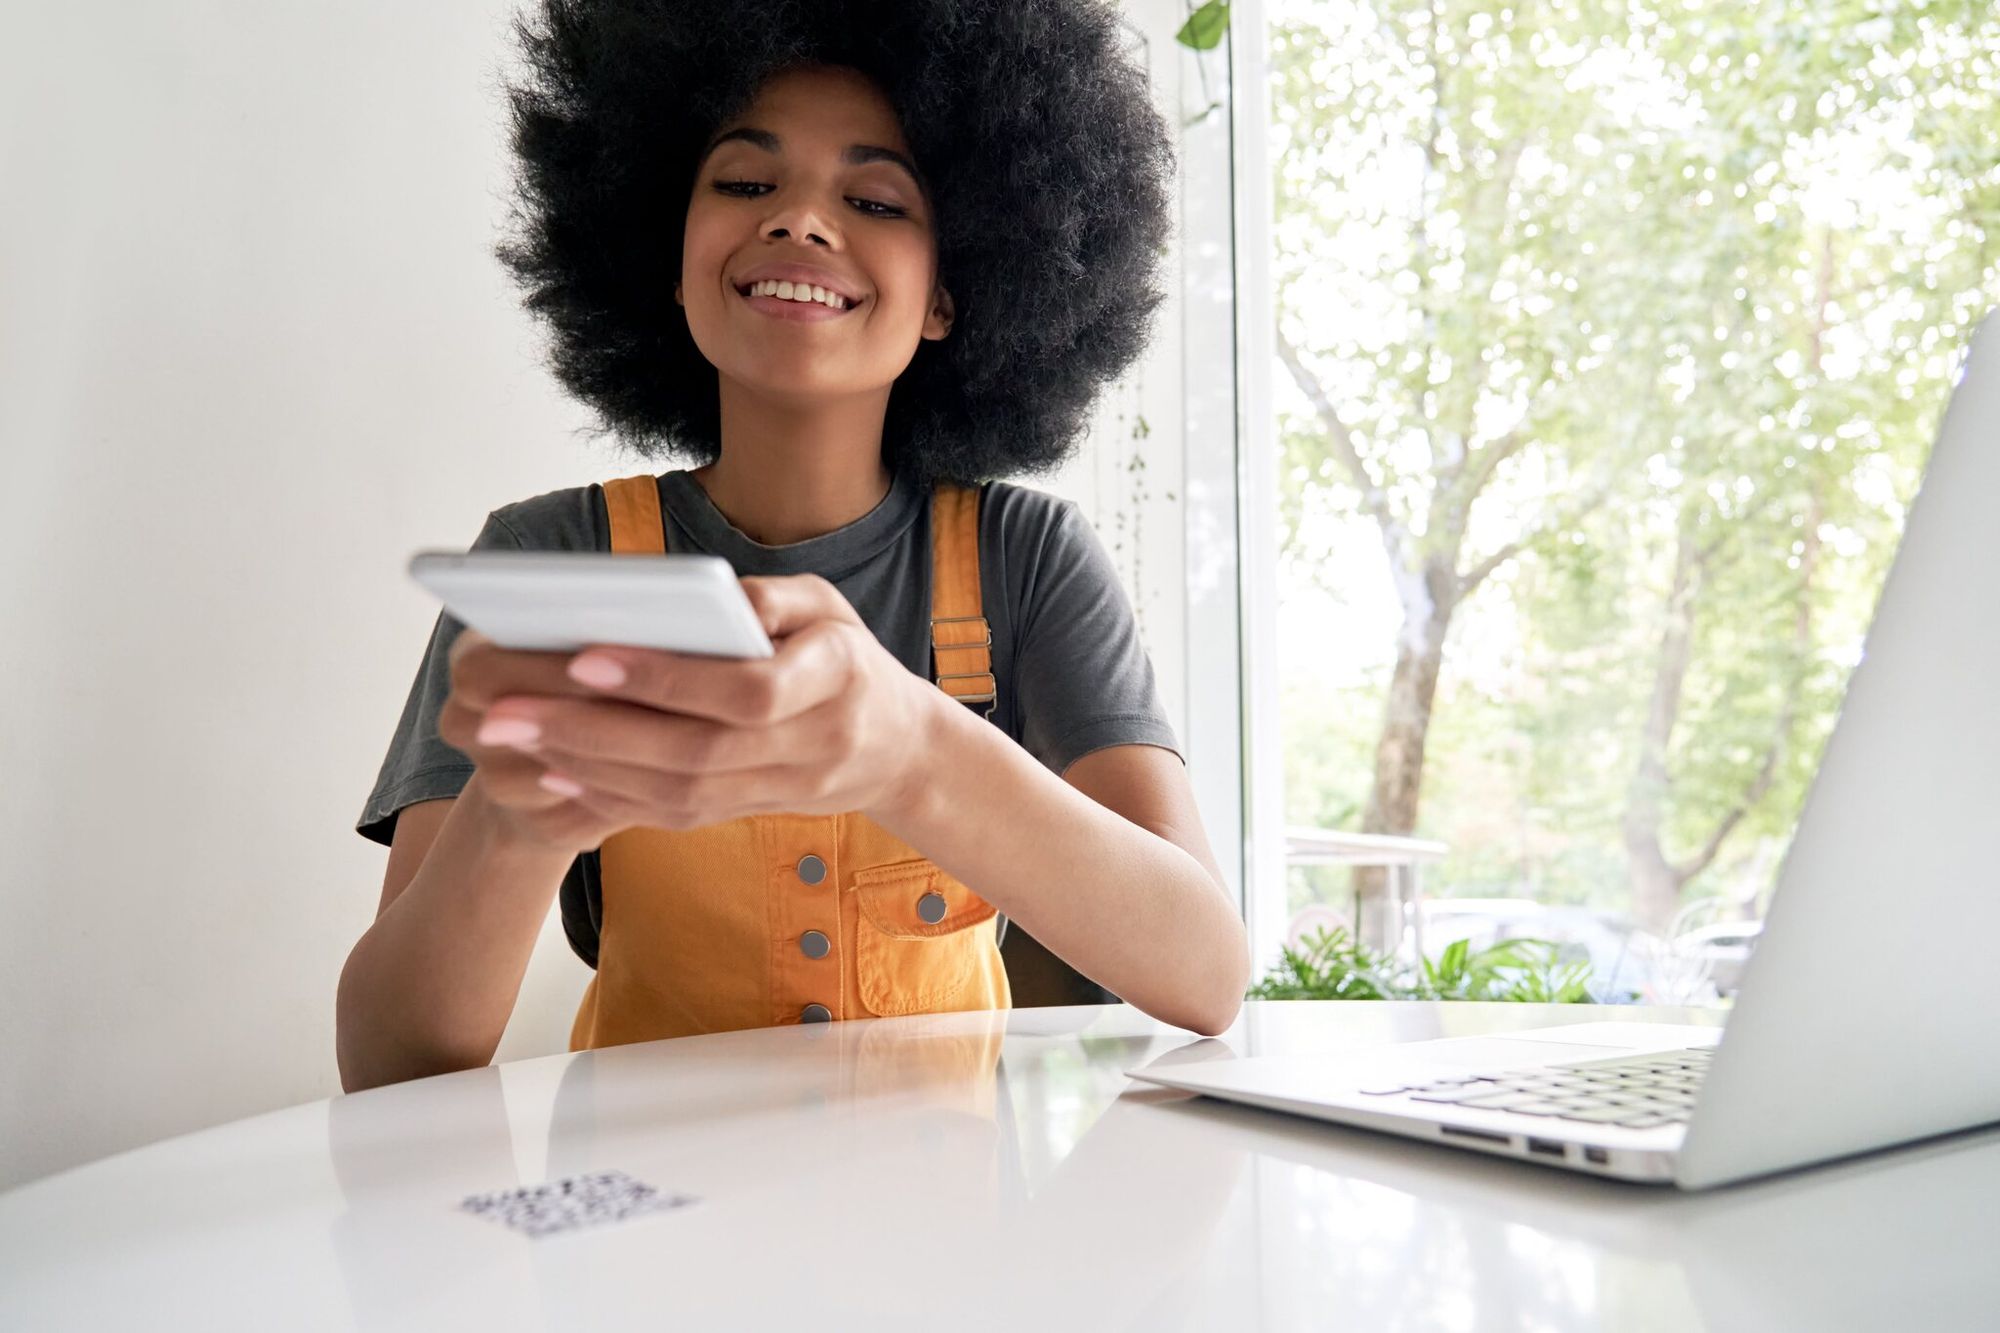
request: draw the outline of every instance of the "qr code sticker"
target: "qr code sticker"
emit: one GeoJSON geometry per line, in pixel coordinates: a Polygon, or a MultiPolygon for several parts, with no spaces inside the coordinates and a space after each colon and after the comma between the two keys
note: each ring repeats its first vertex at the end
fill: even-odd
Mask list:
{"type": "Polygon", "coordinates": [[[613,1170],[568,1177],[535,1185],[471,1196],[461,1202],[462,1210],[499,1221],[536,1239],[585,1227],[621,1222],[636,1216],[675,1209],[699,1202],[694,1196],[665,1194],[621,1171],[613,1170]]]}

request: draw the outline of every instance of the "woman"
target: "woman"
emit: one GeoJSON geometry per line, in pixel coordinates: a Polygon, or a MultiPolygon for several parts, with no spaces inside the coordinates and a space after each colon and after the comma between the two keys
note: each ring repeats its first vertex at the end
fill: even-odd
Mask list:
{"type": "Polygon", "coordinates": [[[598,970],[571,1035],[574,1048],[767,1024],[1004,1006],[1009,992],[997,945],[1003,915],[1095,981],[1161,1019],[1211,1034],[1233,1022],[1247,978],[1247,952],[1111,563],[1072,504],[991,478],[1053,467],[1076,445],[1092,396],[1143,347],[1165,225],[1169,152],[1140,75],[1119,58],[1112,13],[1088,0],[1009,3],[656,4],[552,0],[521,31],[533,75],[513,92],[524,221],[501,253],[552,328],[558,376],[646,457],[684,457],[697,467],[540,495],[493,512],[473,548],[701,551],[730,558],[778,653],[745,663],[607,646],[575,655],[507,652],[442,615],[359,831],[392,847],[378,917],[343,969],[338,1006],[342,1082],[350,1089],[489,1062],[551,899],[560,894],[571,943],[598,970]]]}

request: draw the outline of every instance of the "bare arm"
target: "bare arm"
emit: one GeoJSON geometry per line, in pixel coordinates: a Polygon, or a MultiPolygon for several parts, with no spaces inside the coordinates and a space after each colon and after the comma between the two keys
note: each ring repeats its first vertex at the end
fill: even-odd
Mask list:
{"type": "Polygon", "coordinates": [[[512,1012],[530,956],[574,851],[527,837],[487,798],[477,772],[459,797],[406,807],[398,819],[377,919],[352,949],[339,980],[336,1008],[336,1047],[343,1088],[348,1091],[489,1064],[512,1012]]]}
{"type": "Polygon", "coordinates": [[[437,718],[439,738],[473,760],[477,769],[456,799],[422,802],[405,808],[396,824],[377,919],[352,949],[341,976],[336,1001],[336,1051],[344,1088],[352,1090],[489,1064],[513,1009],[530,956],[566,870],[580,849],[595,848],[625,823],[609,820],[540,787],[546,768],[538,756],[480,741],[479,733],[493,698],[520,690],[554,701],[583,692],[565,673],[568,654],[502,650],[476,631],[465,630],[454,638],[450,652],[452,688],[437,718]]]}
{"type": "Polygon", "coordinates": [[[876,815],[887,828],[981,894],[1073,967],[1157,1018],[1211,1036],[1233,1023],[1250,978],[1247,938],[1206,839],[1182,763],[1168,750],[1146,745],[1114,746],[1083,757],[1060,780],[1013,741],[940,694],[922,772],[903,800],[876,815]]]}

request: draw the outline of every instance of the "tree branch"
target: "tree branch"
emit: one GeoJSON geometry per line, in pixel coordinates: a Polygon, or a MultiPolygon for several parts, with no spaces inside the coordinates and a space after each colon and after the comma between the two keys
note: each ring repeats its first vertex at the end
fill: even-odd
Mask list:
{"type": "Polygon", "coordinates": [[[1607,480],[1592,489],[1573,505],[1556,509],[1539,519],[1517,537],[1475,564],[1471,569],[1458,576],[1458,597],[1467,596],[1500,566],[1516,556],[1547,532],[1572,526],[1605,502],[1611,493],[1613,482],[1607,480]]]}
{"type": "Polygon", "coordinates": [[[1470,467],[1467,479],[1472,498],[1476,498],[1492,478],[1501,463],[1518,453],[1526,442],[1526,434],[1518,427],[1496,441],[1469,453],[1470,467]]]}
{"type": "Polygon", "coordinates": [[[1313,372],[1305,366],[1298,351],[1279,327],[1276,331],[1276,348],[1282,361],[1326,428],[1331,453],[1340,462],[1360,496],[1363,509],[1377,522],[1386,541],[1400,543],[1404,533],[1390,506],[1386,491],[1370,472],[1355,446],[1351,431],[1341,419],[1328,393],[1313,372]]]}
{"type": "Polygon", "coordinates": [[[1775,780],[1778,762],[1794,728],[1806,670],[1804,662],[1811,646],[1811,594],[1822,547],[1817,531],[1824,509],[1816,493],[1809,508],[1794,625],[1793,643],[1796,659],[1782,706],[1759,770],[1737,805],[1725,815],[1693,858],[1671,869],[1679,884],[1684,884],[1712,864],[1727,837],[1746,814],[1768,793],[1775,780]]]}
{"type": "Polygon", "coordinates": [[[1542,531],[1537,528],[1503,546],[1482,560],[1469,571],[1459,576],[1459,594],[1461,598],[1468,595],[1499,567],[1519,554],[1542,531]]]}
{"type": "MultiPolygon", "coordinates": [[[[1723,843],[1748,811],[1762,791],[1758,791],[1725,815],[1698,853],[1691,860],[1669,867],[1676,887],[1683,885],[1706,869],[1717,856],[1723,843]]],[[[1767,771],[1774,769],[1775,747],[1767,756],[1767,771]]]]}

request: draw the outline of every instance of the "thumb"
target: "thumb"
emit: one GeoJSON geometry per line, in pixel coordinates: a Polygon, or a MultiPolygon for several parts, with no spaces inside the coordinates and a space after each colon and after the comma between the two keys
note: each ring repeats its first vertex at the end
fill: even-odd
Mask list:
{"type": "Polygon", "coordinates": [[[790,576],[747,576],[740,579],[742,587],[767,635],[776,640],[796,633],[810,625],[825,620],[839,620],[858,625],[864,624],[856,611],[835,586],[819,575],[805,574],[790,576]]]}

